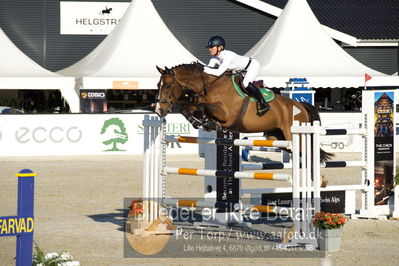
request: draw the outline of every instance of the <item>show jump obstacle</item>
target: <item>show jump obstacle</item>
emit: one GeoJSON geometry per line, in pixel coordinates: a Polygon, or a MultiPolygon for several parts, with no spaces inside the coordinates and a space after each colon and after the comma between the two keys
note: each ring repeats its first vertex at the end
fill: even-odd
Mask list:
{"type": "MultiPolygon", "coordinates": [[[[385,218],[388,216],[399,217],[399,192],[394,194],[391,201],[385,200],[391,195],[394,188],[394,179],[396,167],[395,138],[394,125],[396,124],[394,115],[396,106],[395,99],[394,90],[374,91],[363,91],[362,100],[363,105],[362,109],[363,123],[358,129],[321,129],[320,136],[343,135],[358,135],[362,137],[363,142],[362,159],[358,161],[328,161],[321,164],[320,168],[334,168],[361,167],[362,181],[357,184],[351,185],[329,186],[321,189],[322,200],[323,202],[323,194],[330,195],[340,195],[345,202],[342,205],[343,212],[354,217],[385,218]],[[355,205],[356,201],[356,191],[360,191],[362,196],[362,204],[360,212],[356,213],[355,205]]],[[[274,194],[273,200],[288,193],[292,193],[292,188],[254,188],[240,189],[241,195],[250,195],[251,203],[256,204],[268,204],[263,199],[267,198],[274,194]]],[[[242,170],[263,170],[292,169],[292,162],[277,162],[257,163],[240,163],[242,170]]],[[[213,166],[216,159],[214,151],[204,147],[205,160],[205,164],[213,166]]],[[[244,147],[247,149],[261,151],[265,148],[268,152],[273,151],[269,148],[259,147],[244,147]]],[[[205,179],[205,187],[214,186],[211,180],[205,179]]],[[[233,155],[240,159],[239,153],[233,155]]],[[[205,188],[205,197],[209,193],[205,188]]],[[[319,146],[320,142],[313,144],[319,146]]]]}
{"type": "MultiPolygon", "coordinates": [[[[363,184],[358,186],[362,192],[362,215],[371,216],[384,214],[388,211],[386,206],[377,206],[377,200],[374,195],[375,190],[381,189],[382,178],[375,182],[375,174],[383,169],[393,175],[395,158],[393,134],[389,127],[394,121],[393,111],[394,107],[393,95],[392,91],[381,92],[365,91],[363,95],[363,111],[365,118],[363,127],[359,129],[323,129],[317,120],[312,126],[308,123],[301,125],[295,120],[291,129],[293,136],[292,141],[243,140],[237,139],[233,140],[189,137],[185,136],[165,136],[165,120],[154,117],[146,116],[143,122],[145,138],[144,143],[145,152],[143,186],[144,208],[144,221],[141,227],[135,230],[136,234],[145,235],[169,233],[168,228],[172,224],[160,212],[161,206],[176,205],[181,207],[218,208],[225,206],[230,203],[234,208],[229,209],[226,213],[233,212],[241,217],[244,213],[243,209],[252,211],[280,213],[282,208],[274,206],[267,206],[259,204],[242,204],[240,198],[244,193],[240,191],[238,200],[220,202],[217,197],[205,197],[204,201],[170,199],[166,197],[165,182],[167,174],[199,176],[205,176],[214,178],[245,179],[254,179],[264,182],[276,180],[283,180],[292,183],[292,206],[289,210],[289,215],[292,219],[294,224],[294,231],[291,245],[317,245],[314,235],[312,220],[314,213],[320,211],[320,167],[329,167],[362,166],[362,172],[363,184]],[[291,175],[260,172],[250,172],[170,167],[166,165],[166,146],[172,142],[230,146],[271,147],[289,148],[292,152],[292,162],[288,166],[291,170],[291,175]],[[322,135],[339,135],[342,134],[363,134],[365,142],[365,149],[363,161],[328,162],[324,165],[320,165],[320,139],[322,135]],[[384,154],[382,165],[374,156],[378,157],[379,152],[384,154]],[[162,224],[163,219],[168,222],[162,224]]],[[[242,222],[234,214],[235,219],[229,217],[222,221],[226,223],[242,222]]],[[[387,178],[383,187],[387,188],[392,179],[387,178]]],[[[207,187],[204,192],[218,191],[207,187]]],[[[278,168],[284,168],[286,164],[281,164],[278,168]]],[[[262,170],[271,168],[261,166],[262,170]]],[[[396,207],[393,213],[398,213],[396,207]]]]}
{"type": "MultiPolygon", "coordinates": [[[[179,206],[202,207],[226,206],[229,202],[218,202],[207,199],[203,201],[177,200],[166,198],[165,185],[165,178],[169,174],[200,176],[212,176],[216,178],[255,179],[261,182],[277,180],[283,180],[292,183],[293,199],[293,205],[288,214],[293,218],[294,226],[298,238],[293,238],[292,243],[296,245],[309,244],[316,246],[314,235],[314,229],[311,221],[313,212],[320,210],[320,189],[319,164],[313,164],[312,160],[319,162],[320,152],[312,148],[311,142],[318,141],[316,132],[321,127],[308,124],[300,125],[296,120],[292,129],[293,141],[253,141],[237,140],[230,142],[225,140],[188,137],[165,136],[165,120],[147,116],[143,122],[145,137],[144,145],[145,151],[143,188],[144,206],[144,226],[133,232],[143,235],[167,233],[166,228],[158,228],[153,231],[147,230],[154,222],[159,226],[160,206],[172,204],[178,204],[179,206]],[[203,169],[176,168],[167,166],[165,153],[166,145],[171,142],[197,143],[206,143],[212,145],[243,146],[251,145],[260,146],[275,146],[293,149],[292,175],[259,172],[251,173],[247,172],[203,169]]],[[[243,209],[252,211],[280,213],[281,209],[274,206],[251,205],[232,202],[234,207],[241,207],[238,211],[241,217],[243,209]]],[[[237,220],[226,218],[225,223],[242,222],[242,217],[237,220]]]]}
{"type": "Polygon", "coordinates": [[[18,189],[17,212],[17,216],[12,216],[0,217],[0,237],[5,236],[17,236],[16,253],[16,265],[21,266],[32,265],[32,252],[33,244],[34,222],[34,178],[37,174],[28,169],[24,169],[15,175],[18,177],[18,189]]]}

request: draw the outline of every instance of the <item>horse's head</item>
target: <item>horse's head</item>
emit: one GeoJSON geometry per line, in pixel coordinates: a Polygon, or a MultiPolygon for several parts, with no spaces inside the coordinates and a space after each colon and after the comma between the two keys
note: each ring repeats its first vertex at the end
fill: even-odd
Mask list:
{"type": "MultiPolygon", "coordinates": [[[[196,70],[201,69],[199,65],[195,64],[190,64],[186,65],[181,65],[177,67],[170,69],[166,67],[163,69],[157,66],[157,70],[161,73],[160,81],[158,83],[158,99],[156,104],[155,111],[160,117],[166,116],[172,107],[172,105],[178,101],[181,101],[181,98],[184,92],[189,91],[195,92],[198,91],[197,78],[198,80],[198,74],[202,72],[196,70]]],[[[202,86],[204,84],[201,82],[202,86]]]]}
{"type": "Polygon", "coordinates": [[[156,104],[155,111],[160,117],[166,116],[170,110],[174,102],[180,97],[182,92],[181,88],[177,82],[175,74],[173,69],[168,69],[166,66],[164,70],[157,66],[157,70],[162,74],[158,83],[158,99],[156,104]]]}

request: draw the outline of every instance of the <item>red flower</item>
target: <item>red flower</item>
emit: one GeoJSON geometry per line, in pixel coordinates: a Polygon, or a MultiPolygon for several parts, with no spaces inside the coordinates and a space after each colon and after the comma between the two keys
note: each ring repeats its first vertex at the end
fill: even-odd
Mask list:
{"type": "Polygon", "coordinates": [[[137,199],[132,201],[130,207],[129,206],[130,211],[129,212],[128,217],[135,216],[137,216],[144,213],[143,207],[143,203],[142,199],[137,199]]]}
{"type": "Polygon", "coordinates": [[[345,216],[341,214],[335,214],[331,213],[319,212],[314,215],[313,221],[313,225],[320,228],[325,229],[331,229],[340,228],[345,224],[346,220],[345,216]]]}

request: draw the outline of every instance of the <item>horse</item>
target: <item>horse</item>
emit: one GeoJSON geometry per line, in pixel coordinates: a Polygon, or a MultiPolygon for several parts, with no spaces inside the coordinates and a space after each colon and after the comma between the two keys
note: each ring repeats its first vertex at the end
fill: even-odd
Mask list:
{"type": "MultiPolygon", "coordinates": [[[[249,101],[249,97],[243,97],[238,94],[235,89],[232,80],[233,73],[227,71],[219,77],[207,74],[203,70],[203,65],[199,63],[192,63],[190,64],[183,64],[168,68],[163,69],[157,66],[157,69],[161,75],[158,85],[158,98],[155,107],[155,111],[160,117],[164,117],[171,109],[173,105],[180,104],[183,106],[180,111],[188,119],[192,116],[197,120],[210,119],[217,130],[225,129],[245,133],[263,132],[268,139],[275,140],[292,140],[291,127],[294,119],[302,122],[307,122],[320,121],[319,113],[315,107],[307,103],[302,103],[295,101],[288,97],[276,94],[274,100],[268,103],[271,108],[268,112],[261,116],[257,116],[257,103],[253,101],[249,101]]],[[[332,154],[321,150],[320,158],[322,162],[326,161],[332,157],[332,154]]]]}

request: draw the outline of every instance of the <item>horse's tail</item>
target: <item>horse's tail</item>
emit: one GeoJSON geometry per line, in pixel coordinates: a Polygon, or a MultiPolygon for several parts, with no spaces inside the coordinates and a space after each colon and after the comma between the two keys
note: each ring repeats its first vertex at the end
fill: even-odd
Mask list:
{"type": "Polygon", "coordinates": [[[301,103],[306,110],[308,114],[309,118],[309,122],[313,123],[315,121],[320,121],[320,116],[318,111],[317,108],[310,104],[305,102],[301,102],[301,103]]]}
{"type": "MultiPolygon", "coordinates": [[[[317,108],[310,104],[305,102],[301,102],[301,103],[306,110],[308,114],[309,118],[309,122],[313,123],[315,121],[321,121],[319,113],[317,109],[317,108]]],[[[335,154],[327,152],[322,149],[320,149],[320,160],[321,162],[325,162],[333,158],[335,154]]]]}

